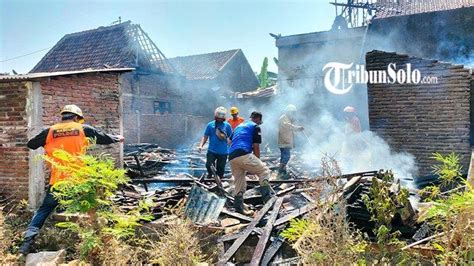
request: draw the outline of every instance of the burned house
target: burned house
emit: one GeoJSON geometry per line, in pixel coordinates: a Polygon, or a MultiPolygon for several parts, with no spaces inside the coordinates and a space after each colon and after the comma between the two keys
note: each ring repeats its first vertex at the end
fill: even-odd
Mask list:
{"type": "Polygon", "coordinates": [[[123,89],[120,95],[123,108],[124,134],[127,143],[152,142],[168,147],[175,147],[181,144],[181,137],[192,133],[185,131],[193,125],[187,126],[188,121],[194,122],[199,121],[199,117],[188,118],[185,107],[183,92],[186,87],[186,80],[171,66],[166,58],[139,25],[134,25],[129,21],[114,25],[65,35],[44,57],[31,71],[31,73],[65,71],[75,71],[87,69],[104,69],[122,67],[135,68],[132,72],[122,76],[120,82],[123,89]]]}
{"type": "Polygon", "coordinates": [[[222,98],[227,98],[235,92],[244,92],[252,90],[258,87],[259,83],[241,48],[232,50],[202,54],[170,58],[169,61],[176,70],[185,77],[189,88],[185,95],[194,103],[190,108],[189,112],[201,115],[209,115],[219,103],[222,98]],[[195,108],[200,105],[202,108],[195,108]]]}
{"type": "MultiPolygon", "coordinates": [[[[120,97],[122,90],[120,81],[123,75],[133,70],[129,68],[111,68],[98,70],[64,71],[52,72],[41,72],[22,75],[8,75],[0,76],[0,154],[2,159],[0,163],[0,193],[19,199],[28,199],[31,207],[35,208],[41,199],[48,177],[44,170],[44,162],[38,156],[42,154],[44,149],[30,150],[25,146],[28,140],[36,135],[45,127],[50,126],[60,121],[60,111],[66,103],[80,105],[85,116],[86,123],[107,132],[114,134],[123,134],[123,118],[120,97]]],[[[94,148],[95,152],[105,152],[112,155],[120,165],[122,158],[122,144],[115,144],[107,146],[98,146],[94,148]]]]}
{"type": "MultiPolygon", "coordinates": [[[[355,105],[359,111],[363,128],[371,130],[381,135],[396,152],[409,152],[414,155],[419,166],[419,175],[430,174],[432,162],[431,153],[452,151],[459,152],[465,170],[469,162],[470,150],[468,140],[470,134],[469,103],[450,105],[454,111],[441,115],[433,115],[438,112],[443,113],[445,109],[436,109],[437,104],[443,105],[445,100],[454,97],[450,90],[467,90],[463,97],[468,97],[470,76],[462,69],[463,75],[458,75],[449,69],[460,67],[441,64],[429,68],[430,60],[439,60],[447,63],[473,65],[474,43],[474,2],[468,0],[430,1],[379,1],[365,5],[358,5],[359,1],[344,4],[337,0],[336,6],[342,9],[331,30],[327,31],[277,37],[276,42],[279,52],[279,83],[282,93],[292,93],[297,92],[306,96],[305,108],[311,111],[328,110],[340,119],[345,105],[355,105]],[[380,70],[380,65],[370,65],[365,59],[375,61],[378,53],[367,53],[374,50],[393,52],[419,58],[414,60],[428,60],[421,64],[426,76],[433,73],[442,77],[441,85],[433,86],[420,85],[404,87],[395,92],[388,86],[375,85],[369,88],[369,96],[366,83],[354,83],[350,91],[339,95],[329,91],[325,83],[325,78],[331,68],[328,64],[334,62],[344,64],[354,70],[361,72],[370,68],[380,70]],[[353,24],[353,17],[357,8],[375,13],[370,23],[353,24]],[[429,129],[438,132],[426,135],[424,139],[420,135],[412,134],[411,130],[420,125],[427,127],[430,123],[434,126],[429,129]],[[431,93],[440,96],[429,99],[430,105],[418,108],[406,108],[405,104],[415,105],[431,93]],[[464,112],[461,125],[450,124],[460,112],[464,112]],[[442,98],[436,91],[445,85],[449,98],[442,98]],[[442,138],[452,133],[460,138],[453,137],[448,144],[442,142],[442,138]],[[431,115],[429,120],[423,120],[427,110],[431,115]],[[401,127],[405,130],[403,134],[403,145],[400,139],[401,127]],[[450,83],[453,79],[459,79],[459,85],[450,83]],[[384,87],[388,91],[383,93],[376,88],[384,87]],[[394,119],[398,114],[403,114],[404,119],[394,119]],[[396,134],[387,128],[399,128],[396,134]],[[414,89],[425,91],[417,94],[414,89]],[[411,94],[418,95],[427,94],[416,98],[411,94]],[[396,106],[397,111],[387,105],[396,106]],[[435,127],[442,124],[444,128],[435,127]],[[408,87],[412,90],[409,94],[408,87]],[[407,110],[412,110],[408,115],[407,110]]],[[[399,55],[391,55],[387,53],[382,56],[387,60],[394,60],[399,69],[406,67],[407,60],[400,60],[399,55]]],[[[342,77],[340,86],[344,86],[347,77],[342,77]]]]}

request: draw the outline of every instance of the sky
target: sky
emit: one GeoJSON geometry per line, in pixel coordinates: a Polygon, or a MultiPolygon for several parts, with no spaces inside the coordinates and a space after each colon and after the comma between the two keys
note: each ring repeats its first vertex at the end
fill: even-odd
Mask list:
{"type": "MultiPolygon", "coordinates": [[[[135,24],[140,24],[167,58],[228,50],[238,48],[242,49],[254,71],[259,72],[264,57],[278,57],[278,50],[275,45],[275,41],[268,33],[287,35],[329,30],[335,16],[335,10],[328,0],[296,1],[266,0],[254,1],[248,0],[192,1],[162,1],[140,0],[131,1],[117,0],[84,0],[80,1],[40,0],[0,0],[0,73],[10,72],[26,73],[66,34],[110,25],[120,17],[124,21],[130,20],[135,24]]],[[[277,71],[275,64],[270,60],[269,70],[277,71]]]]}

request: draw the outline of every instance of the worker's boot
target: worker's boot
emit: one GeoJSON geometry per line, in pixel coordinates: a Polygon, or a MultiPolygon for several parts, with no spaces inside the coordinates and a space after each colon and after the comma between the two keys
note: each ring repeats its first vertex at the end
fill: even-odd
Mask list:
{"type": "Polygon", "coordinates": [[[262,199],[264,203],[268,202],[275,194],[275,192],[270,185],[268,180],[263,180],[261,186],[260,184],[259,190],[262,196],[262,199]]]}
{"type": "Polygon", "coordinates": [[[284,180],[290,179],[289,178],[289,176],[286,169],[286,164],[280,163],[280,165],[278,171],[277,179],[284,180]]]}
{"type": "Polygon", "coordinates": [[[32,235],[34,236],[25,237],[25,238],[20,248],[19,249],[19,253],[24,256],[26,256],[30,253],[32,245],[33,245],[36,235],[32,235]]]}
{"type": "Polygon", "coordinates": [[[243,193],[241,192],[234,197],[234,207],[236,212],[249,216],[252,215],[252,212],[246,208],[244,207],[243,193]]]}

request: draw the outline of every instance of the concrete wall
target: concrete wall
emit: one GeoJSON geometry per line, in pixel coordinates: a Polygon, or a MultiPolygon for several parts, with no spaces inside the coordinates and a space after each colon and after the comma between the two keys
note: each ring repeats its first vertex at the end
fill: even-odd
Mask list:
{"type": "Polygon", "coordinates": [[[421,71],[422,75],[426,75],[438,77],[438,84],[368,84],[370,129],[384,138],[395,152],[409,152],[416,157],[420,175],[427,175],[431,173],[431,166],[436,163],[431,157],[434,152],[439,152],[445,154],[452,152],[459,153],[465,172],[468,168],[471,154],[471,146],[470,142],[473,111],[472,99],[472,75],[470,70],[458,65],[453,65],[432,60],[426,60],[399,54],[374,51],[367,54],[366,58],[368,70],[386,70],[388,63],[395,63],[404,69],[407,63],[412,63],[412,69],[417,69],[421,71]]]}

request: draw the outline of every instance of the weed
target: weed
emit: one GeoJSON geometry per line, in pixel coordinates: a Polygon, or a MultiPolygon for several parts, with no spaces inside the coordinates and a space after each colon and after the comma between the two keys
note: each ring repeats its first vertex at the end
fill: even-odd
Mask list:
{"type": "Polygon", "coordinates": [[[341,174],[337,161],[327,155],[322,160],[322,175],[324,179],[324,187],[314,191],[311,196],[316,199],[318,208],[309,213],[308,217],[303,219],[297,219],[290,221],[290,226],[280,234],[290,242],[301,258],[302,263],[307,265],[326,264],[346,265],[365,261],[365,255],[368,245],[366,238],[361,232],[351,226],[346,219],[345,206],[345,202],[338,199],[342,188],[337,181],[341,174]]]}
{"type": "Polygon", "coordinates": [[[87,214],[87,218],[57,223],[57,227],[68,229],[78,234],[80,240],[78,247],[81,258],[92,263],[110,262],[109,253],[113,251],[109,247],[119,246],[118,242],[134,236],[135,232],[135,227],[140,225],[139,220],[151,220],[151,216],[147,214],[149,206],[142,201],[138,208],[127,213],[122,212],[115,206],[110,197],[114,195],[119,186],[125,184],[129,181],[123,169],[115,169],[112,159],[107,155],[102,154],[97,156],[89,155],[82,155],[76,156],[62,150],[56,150],[54,154],[54,159],[45,155],[45,159],[60,171],[68,173],[68,178],[56,182],[53,187],[53,194],[58,200],[60,207],[64,209],[66,214],[87,214]]]}

